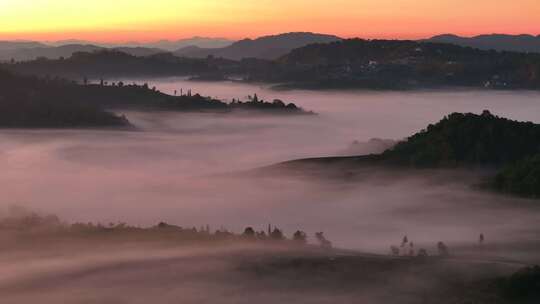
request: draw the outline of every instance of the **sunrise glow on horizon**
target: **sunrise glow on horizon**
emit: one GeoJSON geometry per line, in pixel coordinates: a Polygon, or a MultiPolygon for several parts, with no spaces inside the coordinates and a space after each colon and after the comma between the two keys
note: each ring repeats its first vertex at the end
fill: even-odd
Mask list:
{"type": "Polygon", "coordinates": [[[113,42],[187,38],[192,36],[221,37],[233,39],[252,38],[263,35],[295,31],[307,31],[333,34],[344,37],[415,39],[445,33],[452,33],[466,36],[495,33],[519,34],[523,33],[536,35],[540,34],[540,0],[497,1],[489,0],[440,0],[334,0],[329,8],[329,1],[313,0],[261,0],[257,1],[239,0],[159,0],[151,1],[125,0],[107,1],[33,0],[29,1],[11,0],[0,0],[0,40],[49,40],[82,39],[113,42]]]}

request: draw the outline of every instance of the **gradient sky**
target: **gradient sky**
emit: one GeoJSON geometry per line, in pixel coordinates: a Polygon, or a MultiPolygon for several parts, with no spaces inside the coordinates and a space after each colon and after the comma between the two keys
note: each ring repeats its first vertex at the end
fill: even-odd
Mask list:
{"type": "Polygon", "coordinates": [[[519,33],[540,34],[540,0],[329,0],[117,0],[0,0],[0,39],[58,40],[71,38],[104,41],[145,41],[163,39],[175,39],[195,36],[222,37],[234,39],[293,31],[309,31],[335,34],[343,37],[386,38],[419,38],[442,33],[454,33],[462,35],[473,35],[487,33],[519,33]]]}

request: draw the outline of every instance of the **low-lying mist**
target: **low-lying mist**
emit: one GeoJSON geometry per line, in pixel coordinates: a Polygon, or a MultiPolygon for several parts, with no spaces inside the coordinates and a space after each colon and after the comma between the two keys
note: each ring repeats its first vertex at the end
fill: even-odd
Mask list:
{"type": "MultiPolygon", "coordinates": [[[[330,172],[328,176],[306,177],[280,172],[265,175],[233,174],[297,158],[377,152],[454,111],[479,113],[486,108],[498,115],[539,122],[538,94],[527,92],[423,92],[419,93],[301,92],[272,92],[254,85],[169,81],[157,83],[160,89],[169,90],[189,87],[197,92],[222,98],[239,97],[243,94],[257,93],[264,98],[281,98],[320,113],[316,116],[280,116],[241,114],[198,114],[124,111],[138,131],[86,130],[1,130],[0,135],[0,217],[7,216],[8,206],[16,205],[44,214],[55,214],[67,222],[119,223],[148,227],[162,221],[185,227],[210,226],[212,230],[223,228],[238,232],[249,226],[263,231],[269,223],[280,227],[289,238],[298,229],[308,232],[308,242],[314,243],[314,233],[320,231],[337,247],[387,254],[391,245],[399,245],[404,235],[418,247],[435,254],[437,241],[444,241],[452,252],[467,252],[483,233],[490,257],[525,262],[539,262],[540,210],[536,201],[498,195],[471,186],[481,184],[489,172],[484,170],[418,171],[391,171],[380,169],[357,169],[360,179],[333,179],[330,172]]],[[[481,279],[511,271],[489,263],[461,264],[450,261],[431,265],[401,266],[400,260],[371,259],[350,261],[345,257],[305,263],[272,262],[269,267],[261,257],[287,256],[283,248],[263,249],[237,245],[229,247],[174,247],[145,244],[106,246],[91,246],[83,237],[65,245],[33,241],[21,251],[14,250],[18,241],[0,234],[0,293],[3,303],[62,302],[77,303],[252,303],[337,303],[426,303],[426,294],[445,284],[447,278],[481,279]],[[324,265],[315,270],[310,265],[324,265]]],[[[436,299],[454,303],[452,297],[439,295],[436,299]]],[[[502,264],[513,269],[514,263],[502,264]]]]}
{"type": "Polygon", "coordinates": [[[209,225],[239,231],[248,226],[263,228],[269,223],[282,227],[290,236],[297,228],[310,232],[323,231],[337,246],[386,252],[389,245],[407,235],[416,242],[429,246],[440,240],[456,244],[476,241],[481,232],[492,242],[538,237],[537,223],[540,218],[540,212],[530,201],[496,195],[474,189],[469,185],[481,182],[483,172],[442,173],[436,184],[432,175],[422,172],[405,176],[382,172],[372,179],[345,184],[341,181],[300,179],[286,175],[258,178],[223,175],[297,158],[343,154],[354,141],[356,151],[379,152],[380,147],[369,142],[372,137],[399,140],[454,111],[480,111],[487,108],[496,114],[524,120],[532,119],[540,106],[534,93],[465,92],[375,93],[343,92],[272,92],[258,87],[235,84],[188,82],[159,82],[163,90],[190,86],[195,91],[224,98],[237,97],[243,93],[257,92],[264,98],[279,97],[318,112],[318,116],[295,116],[199,114],[123,111],[140,131],[78,130],[5,130],[0,133],[0,164],[2,168],[0,206],[20,205],[32,210],[56,214],[67,221],[120,222],[146,226],[165,221],[183,226],[209,225]]]}
{"type": "Polygon", "coordinates": [[[159,249],[140,245],[135,248],[120,250],[106,247],[75,254],[69,251],[54,255],[49,252],[41,256],[33,255],[11,260],[4,258],[0,261],[3,270],[0,276],[0,293],[3,303],[17,304],[36,303],[165,303],[262,303],[358,303],[358,301],[405,304],[432,301],[439,303],[455,303],[467,290],[467,286],[455,288],[455,283],[470,282],[512,273],[517,267],[502,265],[497,267],[484,263],[462,263],[450,261],[419,262],[377,257],[333,257],[283,248],[258,248],[254,246],[233,246],[226,248],[189,248],[159,249]]]}

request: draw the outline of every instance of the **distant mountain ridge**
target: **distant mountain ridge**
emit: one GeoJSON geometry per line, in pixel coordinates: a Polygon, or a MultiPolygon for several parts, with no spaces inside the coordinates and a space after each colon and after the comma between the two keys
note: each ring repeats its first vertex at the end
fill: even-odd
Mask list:
{"type": "Polygon", "coordinates": [[[41,47],[45,47],[48,45],[39,42],[29,41],[0,41],[0,51],[10,51],[23,48],[32,48],[41,47]]]}
{"type": "Polygon", "coordinates": [[[76,52],[71,56],[63,59],[51,60],[35,60],[4,65],[5,69],[19,74],[39,76],[44,77],[48,76],[53,77],[59,77],[73,80],[82,81],[84,77],[97,79],[111,77],[133,77],[144,76],[155,77],[178,76],[185,76],[212,71],[212,68],[204,60],[191,58],[180,58],[175,56],[170,53],[161,53],[142,57],[128,54],[119,50],[101,49],[99,51],[89,52],[76,52]]]}
{"type": "Polygon", "coordinates": [[[117,50],[135,56],[143,57],[163,53],[174,51],[180,48],[189,46],[202,47],[210,49],[225,47],[231,45],[234,41],[229,40],[222,38],[214,38],[195,37],[187,39],[183,39],[175,41],[162,40],[154,42],[142,43],[137,42],[117,43],[101,43],[89,41],[73,39],[46,43],[31,41],[0,41],[0,61],[11,61],[9,60],[22,61],[33,60],[41,57],[49,59],[58,59],[62,57],[67,58],[78,52],[93,52],[107,50],[117,50]]]}
{"type": "Polygon", "coordinates": [[[292,32],[282,34],[260,37],[256,39],[246,39],[238,41],[227,47],[216,49],[210,49],[193,46],[189,46],[184,48],[179,49],[173,53],[178,56],[202,58],[210,56],[219,57],[235,60],[240,60],[246,58],[271,59],[276,59],[288,53],[294,49],[315,43],[327,43],[342,40],[338,36],[306,32],[292,32]]]}
{"type": "Polygon", "coordinates": [[[119,48],[123,47],[138,48],[149,48],[160,49],[166,51],[174,51],[180,48],[191,46],[195,46],[203,48],[220,48],[228,46],[235,42],[235,41],[223,38],[197,37],[174,40],[161,40],[149,42],[136,42],[114,43],[103,43],[92,41],[81,40],[73,39],[50,42],[45,43],[51,46],[60,46],[68,44],[90,44],[106,48],[119,48]]]}
{"type": "Polygon", "coordinates": [[[73,53],[78,52],[94,52],[103,48],[92,45],[70,44],[57,47],[42,46],[36,47],[14,49],[5,51],[0,53],[0,60],[9,60],[13,59],[19,61],[32,60],[41,57],[52,59],[57,59],[61,57],[70,57],[73,53]]]}
{"type": "Polygon", "coordinates": [[[92,52],[110,49],[121,51],[134,56],[151,56],[159,53],[172,52],[177,56],[183,57],[202,58],[212,56],[235,60],[240,60],[244,58],[277,59],[294,49],[315,43],[327,43],[341,40],[338,36],[303,32],[295,32],[242,40],[235,42],[221,38],[211,38],[197,37],[173,41],[163,40],[149,43],[129,42],[121,44],[108,43],[98,43],[81,40],[67,40],[49,43],[8,41],[0,42],[0,60],[7,61],[11,60],[20,61],[34,60],[40,57],[51,59],[67,58],[78,52],[92,52]]]}
{"type": "Polygon", "coordinates": [[[485,50],[509,51],[522,52],[531,52],[540,53],[540,35],[537,36],[524,34],[520,35],[492,34],[486,35],[482,35],[471,37],[463,37],[451,34],[443,34],[445,35],[440,35],[424,40],[429,42],[448,43],[485,50]]]}
{"type": "Polygon", "coordinates": [[[68,44],[55,47],[44,45],[34,47],[12,48],[6,47],[3,51],[0,47],[0,60],[8,61],[12,59],[16,61],[25,61],[34,60],[38,58],[57,59],[71,57],[73,54],[82,52],[91,53],[100,51],[111,50],[119,51],[134,56],[144,57],[167,52],[164,50],[155,48],[133,47],[117,47],[111,49],[90,44],[68,44]]]}

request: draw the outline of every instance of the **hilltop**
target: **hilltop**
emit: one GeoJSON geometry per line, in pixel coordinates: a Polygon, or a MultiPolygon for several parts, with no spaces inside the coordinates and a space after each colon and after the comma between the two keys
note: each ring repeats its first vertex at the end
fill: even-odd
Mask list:
{"type": "Polygon", "coordinates": [[[478,165],[499,166],[517,161],[530,156],[540,153],[540,125],[529,122],[519,122],[496,116],[485,111],[480,115],[469,113],[452,113],[438,122],[415,134],[386,151],[382,155],[384,159],[395,163],[419,167],[452,167],[464,165],[478,165]]]}
{"type": "Polygon", "coordinates": [[[294,49],[315,43],[326,43],[341,40],[338,36],[304,32],[292,32],[281,34],[261,37],[254,39],[246,39],[238,41],[226,47],[220,48],[210,49],[191,46],[185,48],[181,48],[174,52],[176,56],[203,58],[210,56],[236,60],[247,58],[269,59],[270,60],[279,58],[294,49]]]}
{"type": "Polygon", "coordinates": [[[538,197],[540,186],[539,164],[540,146],[540,125],[529,122],[521,122],[495,116],[486,111],[482,115],[455,113],[451,114],[436,123],[398,143],[393,147],[380,154],[356,156],[312,158],[282,163],[262,170],[292,170],[296,172],[315,173],[319,175],[352,177],[352,173],[355,169],[368,168],[382,168],[395,170],[440,169],[475,168],[500,171],[496,176],[491,174],[491,188],[501,191],[526,196],[538,197]]]}
{"type": "Polygon", "coordinates": [[[431,42],[457,44],[457,45],[476,48],[484,50],[509,51],[520,52],[531,52],[540,53],[540,35],[537,36],[521,34],[523,35],[514,35],[496,34],[480,35],[472,37],[463,37],[451,34],[444,34],[429,38],[423,41],[431,42]]]}
{"type": "Polygon", "coordinates": [[[314,44],[299,48],[278,59],[275,67],[271,70],[266,69],[256,70],[249,74],[250,79],[256,81],[270,80],[274,82],[283,83],[282,87],[321,88],[350,88],[395,89],[431,88],[455,86],[485,88],[518,89],[540,89],[540,54],[524,54],[518,53],[486,51],[449,44],[411,41],[349,39],[325,44],[314,44]]]}

